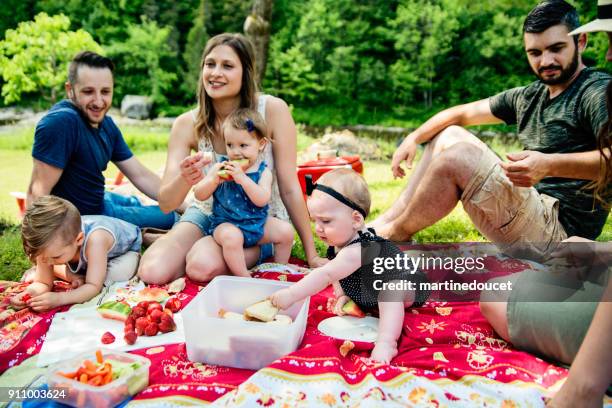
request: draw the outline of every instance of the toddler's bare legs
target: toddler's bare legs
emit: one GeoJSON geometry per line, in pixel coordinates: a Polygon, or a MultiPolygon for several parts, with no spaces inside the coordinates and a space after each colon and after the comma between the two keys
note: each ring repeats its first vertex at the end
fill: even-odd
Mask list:
{"type": "Polygon", "coordinates": [[[242,232],[239,228],[229,223],[222,223],[214,230],[213,237],[216,242],[222,247],[223,255],[225,261],[231,273],[237,276],[250,277],[250,273],[247,269],[246,264],[243,247],[244,239],[242,232]]]}
{"type": "Polygon", "coordinates": [[[294,238],[294,232],[293,227],[289,223],[273,217],[268,217],[264,227],[264,235],[257,244],[270,243],[270,242],[274,244],[274,261],[280,263],[288,263],[294,238]]]}

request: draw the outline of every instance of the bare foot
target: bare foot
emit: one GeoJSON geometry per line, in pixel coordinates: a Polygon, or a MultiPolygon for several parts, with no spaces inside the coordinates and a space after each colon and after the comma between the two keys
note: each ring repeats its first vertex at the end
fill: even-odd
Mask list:
{"type": "Polygon", "coordinates": [[[397,242],[401,242],[410,241],[411,237],[404,232],[395,227],[392,223],[388,223],[381,226],[375,229],[376,233],[380,236],[389,240],[397,242]]]}

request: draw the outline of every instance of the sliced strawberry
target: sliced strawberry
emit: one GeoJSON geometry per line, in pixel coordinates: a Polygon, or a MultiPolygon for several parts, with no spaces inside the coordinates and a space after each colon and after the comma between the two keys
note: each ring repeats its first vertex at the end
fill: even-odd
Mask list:
{"type": "Polygon", "coordinates": [[[166,320],[162,320],[159,324],[159,331],[163,333],[166,333],[174,331],[176,327],[175,326],[174,322],[173,322],[166,320]]]}
{"type": "Polygon", "coordinates": [[[138,318],[146,315],[147,313],[147,309],[141,306],[136,306],[132,309],[132,313],[133,317],[137,319],[138,318]]]}
{"type": "Polygon", "coordinates": [[[172,298],[171,298],[166,302],[165,307],[166,308],[170,310],[174,313],[178,312],[181,308],[182,305],[180,300],[178,298],[174,297],[172,298]]]}
{"type": "Polygon", "coordinates": [[[135,325],[135,321],[136,319],[132,312],[127,318],[125,322],[125,325],[135,325]]]}
{"type": "Polygon", "coordinates": [[[155,310],[163,311],[163,309],[160,303],[156,302],[151,302],[148,307],[147,310],[147,314],[150,315],[155,310]]]}
{"type": "Polygon", "coordinates": [[[112,333],[108,332],[106,332],[102,335],[101,340],[101,342],[104,344],[109,344],[114,343],[115,339],[115,337],[112,333]]]}
{"type": "Polygon", "coordinates": [[[145,327],[144,334],[147,336],[155,336],[158,332],[158,325],[155,323],[149,323],[146,328],[145,327]]]}
{"type": "Polygon", "coordinates": [[[136,307],[140,307],[146,310],[151,302],[149,301],[140,301],[136,306],[136,307]]]}
{"type": "Polygon", "coordinates": [[[131,345],[135,343],[137,338],[137,336],[136,332],[132,331],[125,333],[124,338],[127,344],[131,345]]]}
{"type": "Polygon", "coordinates": [[[165,313],[157,308],[150,313],[149,317],[153,322],[158,323],[160,322],[162,315],[165,315],[165,313]]]}

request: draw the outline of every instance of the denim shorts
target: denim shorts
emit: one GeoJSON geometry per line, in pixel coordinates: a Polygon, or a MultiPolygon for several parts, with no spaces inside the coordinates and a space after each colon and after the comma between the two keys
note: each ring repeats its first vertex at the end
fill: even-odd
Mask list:
{"type": "MultiPolygon", "coordinates": [[[[206,232],[210,229],[211,220],[211,216],[203,212],[198,208],[194,206],[190,206],[183,214],[178,222],[188,222],[198,227],[202,233],[203,236],[210,235],[206,232]]],[[[269,258],[273,257],[274,253],[274,247],[272,243],[267,243],[260,246],[260,255],[256,265],[259,265],[269,258]]]]}

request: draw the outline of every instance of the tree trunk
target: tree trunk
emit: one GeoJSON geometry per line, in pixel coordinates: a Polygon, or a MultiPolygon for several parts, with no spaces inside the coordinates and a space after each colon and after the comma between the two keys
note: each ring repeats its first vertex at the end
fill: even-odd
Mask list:
{"type": "Polygon", "coordinates": [[[243,29],[246,36],[250,39],[254,46],[255,56],[256,62],[255,66],[257,83],[261,84],[265,74],[269,43],[273,0],[254,0],[251,13],[245,20],[243,29]]]}

